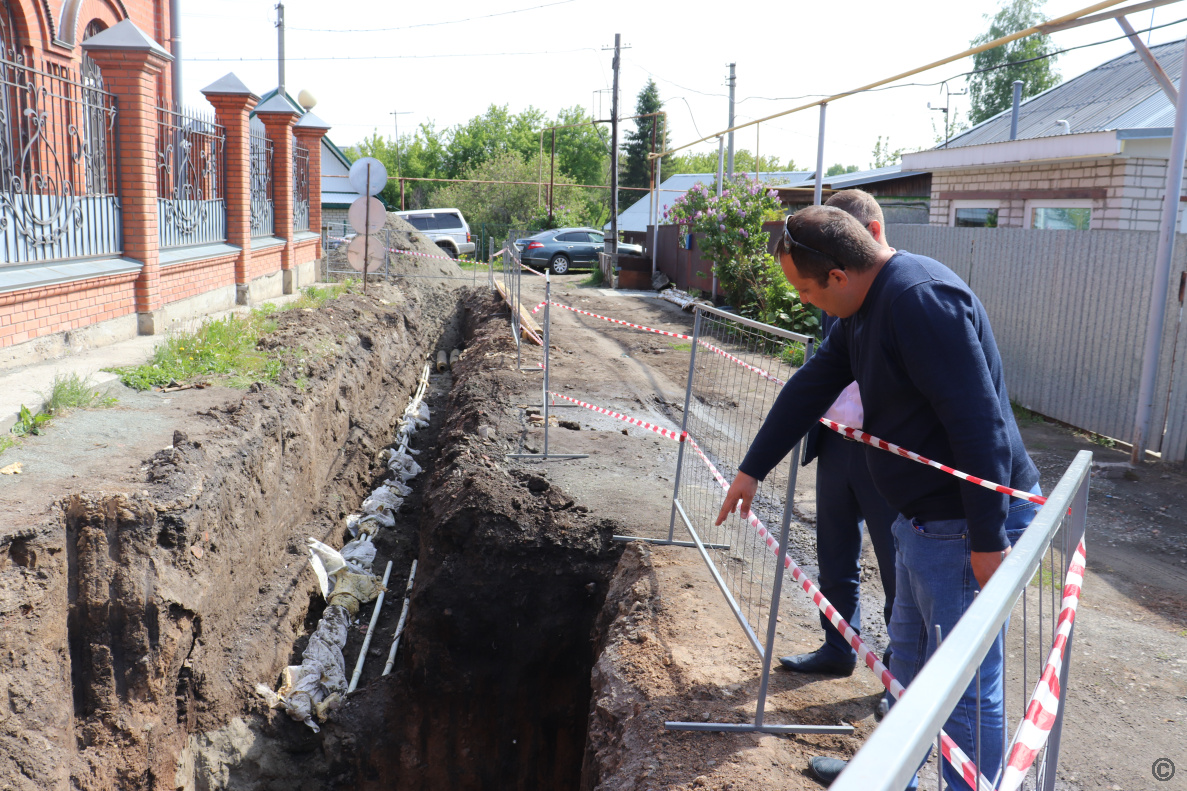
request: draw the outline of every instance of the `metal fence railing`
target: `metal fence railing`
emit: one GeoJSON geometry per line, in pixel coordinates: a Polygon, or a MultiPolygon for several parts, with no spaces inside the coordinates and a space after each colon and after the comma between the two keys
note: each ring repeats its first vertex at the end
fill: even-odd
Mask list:
{"type": "Polygon", "coordinates": [[[37,68],[13,52],[0,52],[0,265],[119,255],[122,246],[120,206],[117,194],[116,98],[105,90],[99,68],[87,57],[79,75],[57,64],[37,68]]]}
{"type": "Polygon", "coordinates": [[[173,110],[158,106],[157,165],[157,186],[159,221],[159,242],[162,249],[186,247],[226,241],[226,209],[224,189],[226,130],[209,116],[186,109],[173,110]]]}
{"type": "MultiPolygon", "coordinates": [[[[1055,788],[1074,631],[1074,602],[1078,600],[1083,568],[1083,547],[1092,453],[1081,450],[1021,538],[951,633],[946,635],[926,665],[833,786],[834,791],[901,791],[920,767],[960,697],[972,690],[980,699],[982,680],[979,668],[986,655],[1004,635],[1005,728],[977,727],[978,738],[969,756],[989,786],[1012,790],[1022,786],[1050,791],[1055,788]],[[1003,742],[991,752],[1002,757],[983,766],[981,758],[992,738],[1003,742]]],[[[945,778],[952,783],[950,767],[945,778]]]]}
{"type": "Polygon", "coordinates": [[[725,492],[781,387],[813,352],[814,339],[708,307],[698,307],[694,329],[674,490],[672,514],[665,543],[677,543],[674,530],[678,520],[684,525],[763,666],[754,723],[668,722],[668,729],[710,731],[753,731],[775,733],[851,733],[851,726],[782,725],[765,723],[765,707],[791,522],[799,455],[799,445],[758,486],[749,521],[734,514],[719,527],[713,526],[725,492]]]}
{"type": "Polygon", "coordinates": [[[293,232],[308,231],[310,227],[310,178],[309,174],[310,152],[294,135],[292,140],[293,152],[293,232]]]}
{"type": "Polygon", "coordinates": [[[261,124],[260,128],[250,128],[250,218],[252,238],[271,237],[274,233],[274,209],[272,187],[273,181],[274,147],[261,124]]]}

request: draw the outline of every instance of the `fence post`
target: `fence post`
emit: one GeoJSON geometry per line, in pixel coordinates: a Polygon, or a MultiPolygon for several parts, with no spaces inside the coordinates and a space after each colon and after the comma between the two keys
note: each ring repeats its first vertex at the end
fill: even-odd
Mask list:
{"type": "Polygon", "coordinates": [[[251,251],[251,211],[250,130],[249,113],[259,100],[232,72],[201,90],[215,110],[217,123],[224,127],[226,135],[224,193],[227,228],[227,244],[241,248],[235,262],[236,305],[249,305],[249,278],[251,251]]]}
{"type": "Polygon", "coordinates": [[[297,110],[282,93],[278,93],[257,107],[255,112],[264,125],[268,139],[272,142],[274,155],[273,176],[274,235],[286,242],[282,251],[283,293],[290,294],[296,290],[292,272],[294,256],[293,200],[293,130],[298,114],[297,110]]]}
{"type": "MultiPolygon", "coordinates": [[[[321,203],[321,141],[331,127],[322,119],[310,112],[306,112],[297,123],[293,133],[309,152],[308,176],[309,180],[309,228],[311,232],[321,227],[322,208],[321,203]]],[[[320,258],[324,253],[319,240],[316,256],[320,258]]]]}
{"type": "Polygon", "coordinates": [[[164,68],[173,58],[161,45],[148,37],[128,19],[82,42],[82,48],[101,69],[109,91],[116,97],[118,107],[116,137],[124,256],[142,262],[142,269],[135,288],[139,335],[155,335],[158,330],[155,313],[163,305],[159,282],[159,251],[157,191],[157,81],[164,68]]]}

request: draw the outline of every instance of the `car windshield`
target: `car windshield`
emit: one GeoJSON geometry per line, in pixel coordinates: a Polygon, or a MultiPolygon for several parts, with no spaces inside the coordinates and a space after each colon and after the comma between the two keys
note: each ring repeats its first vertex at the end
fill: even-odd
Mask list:
{"type": "Polygon", "coordinates": [[[461,218],[459,215],[451,213],[440,213],[435,216],[439,229],[443,230],[452,229],[459,229],[463,227],[461,218]]]}

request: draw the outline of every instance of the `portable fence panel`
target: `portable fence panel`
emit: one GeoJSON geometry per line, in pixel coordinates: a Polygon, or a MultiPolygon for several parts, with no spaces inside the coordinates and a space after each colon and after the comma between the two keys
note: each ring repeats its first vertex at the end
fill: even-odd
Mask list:
{"type": "Polygon", "coordinates": [[[39,70],[21,56],[8,53],[0,59],[0,156],[0,265],[113,256],[122,250],[120,203],[117,196],[118,170],[115,97],[104,89],[102,78],[95,63],[86,57],[79,75],[62,66],[47,63],[39,70]]]}
{"type": "MultiPolygon", "coordinates": [[[[971,767],[958,757],[959,775],[971,779],[976,769],[987,782],[982,788],[999,787],[1012,791],[1022,787],[1051,791],[1054,787],[1068,687],[1074,638],[1075,614],[1083,581],[1084,543],[1092,453],[1081,450],[1004,563],[949,635],[941,634],[938,649],[933,635],[927,636],[934,654],[834,785],[834,791],[899,791],[916,771],[964,691],[989,694],[992,680],[978,668],[996,642],[1003,660],[1003,692],[997,708],[987,705],[972,714],[971,742],[963,745],[971,767]]],[[[932,749],[931,761],[942,761],[932,749]]]]}
{"type": "MultiPolygon", "coordinates": [[[[1161,449],[1164,460],[1179,462],[1187,460],[1187,312],[1185,308],[1187,297],[1187,256],[1177,255],[1175,261],[1176,267],[1172,269],[1171,288],[1173,299],[1167,314],[1168,332],[1174,332],[1173,339],[1164,338],[1164,345],[1171,344],[1173,364],[1170,391],[1167,399],[1166,422],[1166,431],[1161,449]],[[1177,277],[1173,276],[1177,269],[1177,277]]],[[[1180,248],[1187,242],[1187,237],[1179,236],[1180,248]]]]}
{"type": "Polygon", "coordinates": [[[226,242],[226,211],[224,190],[225,158],[225,129],[210,117],[188,110],[171,110],[158,107],[157,157],[159,229],[160,247],[165,249],[226,242]]]}
{"type": "MultiPolygon", "coordinates": [[[[725,495],[721,481],[732,481],[748,449],[779,392],[809,352],[807,337],[782,332],[714,309],[699,308],[684,417],[686,436],[676,480],[672,523],[682,524],[707,547],[707,557],[731,606],[754,648],[762,655],[761,642],[771,602],[771,591],[778,570],[776,557],[750,524],[733,514],[719,527],[713,526],[725,495]]],[[[798,453],[793,453],[775,468],[760,485],[751,510],[776,537],[783,522],[791,466],[798,453]]]]}
{"type": "MultiPolygon", "coordinates": [[[[890,226],[887,237],[896,247],[938,259],[965,278],[986,307],[1001,351],[1011,398],[1029,409],[1089,431],[1123,439],[1132,438],[1157,241],[1155,232],[1123,231],[1057,231],[1022,229],[971,229],[930,226],[890,226]]],[[[1159,368],[1150,447],[1158,449],[1163,426],[1169,416],[1178,431],[1181,415],[1187,411],[1187,390],[1171,388],[1178,371],[1172,371],[1179,309],[1177,290],[1172,283],[1159,368]]],[[[1182,236],[1177,236],[1172,272],[1181,272],[1187,254],[1182,236]]],[[[1177,434],[1166,458],[1178,460],[1182,453],[1177,434]]]]}

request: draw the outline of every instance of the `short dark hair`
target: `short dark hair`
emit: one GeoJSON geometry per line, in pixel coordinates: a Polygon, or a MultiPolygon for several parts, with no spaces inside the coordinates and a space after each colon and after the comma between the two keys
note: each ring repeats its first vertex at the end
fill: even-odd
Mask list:
{"type": "Polygon", "coordinates": [[[821,285],[826,284],[830,270],[839,269],[855,272],[866,271],[876,265],[881,248],[861,222],[846,211],[833,206],[809,206],[788,217],[786,227],[794,239],[820,254],[793,245],[791,250],[787,250],[781,239],[777,249],[779,255],[790,255],[796,268],[802,276],[811,278],[821,285]]]}
{"type": "Polygon", "coordinates": [[[849,189],[836,192],[826,201],[825,205],[839,208],[855,217],[864,226],[868,228],[869,224],[874,221],[885,224],[882,208],[875,198],[871,194],[859,189],[849,189]]]}

